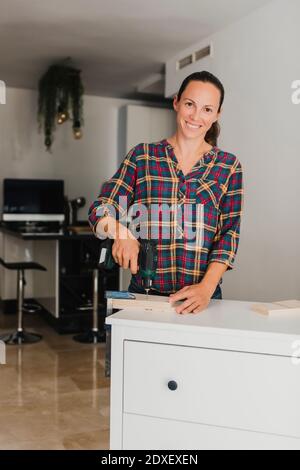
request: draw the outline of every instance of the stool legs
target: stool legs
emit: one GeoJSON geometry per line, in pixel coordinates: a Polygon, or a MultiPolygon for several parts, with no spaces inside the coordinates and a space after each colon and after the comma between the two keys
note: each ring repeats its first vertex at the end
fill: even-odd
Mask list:
{"type": "Polygon", "coordinates": [[[93,272],[93,323],[91,331],[74,336],[73,339],[78,342],[85,343],[94,343],[94,344],[105,341],[105,332],[99,332],[98,321],[98,295],[99,277],[99,273],[98,269],[94,269],[93,272]]]}
{"type": "Polygon", "coordinates": [[[17,331],[20,333],[24,332],[23,331],[23,314],[22,310],[24,295],[24,274],[22,271],[18,270],[17,277],[18,275],[17,284],[17,293],[18,313],[18,326],[17,331]]]}
{"type": "Polygon", "coordinates": [[[35,333],[31,333],[24,331],[23,326],[23,309],[24,287],[24,274],[22,270],[18,270],[17,276],[17,293],[18,315],[18,322],[17,331],[11,334],[7,334],[0,337],[1,340],[8,344],[17,345],[15,344],[35,343],[41,340],[42,336],[35,333]]]}
{"type": "Polygon", "coordinates": [[[26,283],[25,277],[24,274],[24,270],[23,272],[23,283],[22,302],[22,308],[23,312],[28,313],[36,313],[40,311],[41,311],[41,307],[39,305],[32,303],[26,302],[26,300],[24,301],[24,294],[26,283]]]}
{"type": "Polygon", "coordinates": [[[93,327],[92,332],[93,330],[96,334],[98,331],[98,292],[99,274],[98,269],[93,270],[93,327]]]}

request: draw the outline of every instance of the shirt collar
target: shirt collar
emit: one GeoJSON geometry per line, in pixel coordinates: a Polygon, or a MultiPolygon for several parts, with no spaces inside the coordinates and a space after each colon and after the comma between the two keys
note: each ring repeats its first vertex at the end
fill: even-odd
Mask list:
{"type": "MultiPolygon", "coordinates": [[[[209,164],[212,160],[217,154],[220,149],[216,146],[213,146],[211,150],[203,155],[199,160],[197,164],[194,166],[195,170],[199,166],[201,165],[202,161],[206,164],[209,164]]],[[[164,139],[160,141],[160,144],[164,146],[167,150],[170,150],[170,152],[167,152],[167,154],[173,163],[177,164],[177,160],[173,157],[175,156],[174,148],[167,139],[164,139]]]]}

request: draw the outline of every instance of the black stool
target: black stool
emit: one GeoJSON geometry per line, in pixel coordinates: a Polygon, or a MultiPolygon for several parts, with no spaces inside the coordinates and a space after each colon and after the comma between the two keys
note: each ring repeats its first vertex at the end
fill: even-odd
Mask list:
{"type": "Polygon", "coordinates": [[[6,269],[15,270],[17,271],[17,291],[18,313],[18,326],[16,332],[0,336],[0,340],[4,341],[7,344],[13,344],[34,343],[39,341],[43,338],[41,335],[24,331],[23,326],[23,312],[24,290],[25,281],[24,272],[26,270],[35,270],[46,271],[45,267],[37,263],[33,262],[6,262],[0,257],[0,262],[6,269]]]}

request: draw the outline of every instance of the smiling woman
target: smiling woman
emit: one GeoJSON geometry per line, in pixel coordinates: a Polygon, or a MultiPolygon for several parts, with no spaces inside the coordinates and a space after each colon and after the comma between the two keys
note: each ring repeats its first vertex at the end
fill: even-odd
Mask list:
{"type": "Polygon", "coordinates": [[[177,309],[177,313],[197,313],[206,308],[211,298],[222,299],[221,287],[222,276],[227,269],[232,269],[238,246],[242,205],[242,171],[240,163],[236,156],[217,147],[217,140],[220,130],[218,122],[224,98],[224,88],[220,81],[211,73],[205,71],[192,74],[185,79],[174,99],[173,105],[177,116],[177,128],[174,135],[159,142],[138,144],[128,154],[115,175],[103,187],[99,197],[90,208],[89,220],[97,235],[115,238],[112,251],[115,261],[125,268],[130,267],[133,276],[129,288],[131,292],[144,293],[143,280],[138,270],[139,242],[124,222],[120,223],[128,207],[146,206],[148,210],[148,234],[153,234],[152,225],[156,224],[154,228],[159,235],[157,241],[158,263],[152,286],[152,294],[170,295],[170,301],[185,300],[177,309]],[[177,211],[172,211],[173,217],[169,224],[168,237],[165,230],[164,217],[153,220],[152,213],[156,206],[184,208],[184,216],[180,224],[183,229],[178,231],[177,211]],[[196,237],[192,244],[189,235],[191,227],[196,237]],[[116,209],[110,212],[109,207],[116,209]]]}

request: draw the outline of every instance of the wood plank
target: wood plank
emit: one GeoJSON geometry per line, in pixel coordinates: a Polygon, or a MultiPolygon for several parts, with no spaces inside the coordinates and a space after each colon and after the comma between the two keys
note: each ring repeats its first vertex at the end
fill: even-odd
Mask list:
{"type": "Polygon", "coordinates": [[[130,307],[131,308],[139,308],[148,310],[173,311],[177,305],[181,305],[182,301],[171,303],[169,301],[169,297],[165,296],[161,296],[151,295],[148,296],[144,294],[134,294],[136,298],[134,299],[112,299],[113,309],[122,309],[130,307]]]}
{"type": "Polygon", "coordinates": [[[300,300],[285,300],[283,301],[278,301],[270,303],[255,304],[251,306],[251,310],[257,313],[265,315],[275,314],[295,314],[295,313],[300,315],[300,300]]]}

